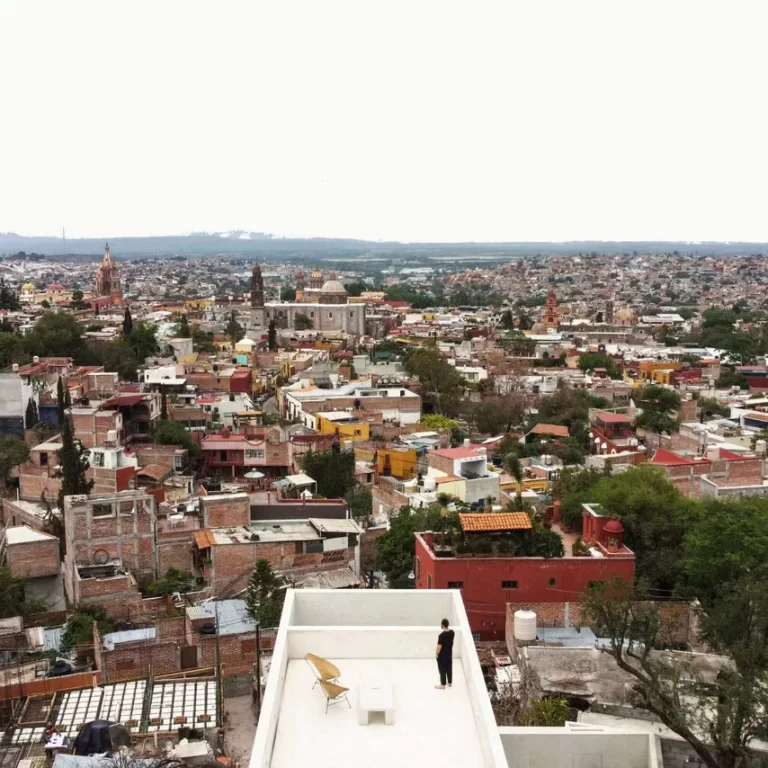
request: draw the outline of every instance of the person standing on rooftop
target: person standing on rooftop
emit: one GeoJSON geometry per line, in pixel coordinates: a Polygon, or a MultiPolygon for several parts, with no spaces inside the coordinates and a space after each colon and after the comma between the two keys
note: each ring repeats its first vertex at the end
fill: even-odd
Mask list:
{"type": "Polygon", "coordinates": [[[449,628],[449,623],[447,619],[443,619],[441,623],[441,631],[438,637],[438,641],[436,649],[436,656],[438,668],[440,676],[440,685],[434,686],[438,689],[442,690],[448,687],[452,687],[452,655],[455,632],[449,628]]]}

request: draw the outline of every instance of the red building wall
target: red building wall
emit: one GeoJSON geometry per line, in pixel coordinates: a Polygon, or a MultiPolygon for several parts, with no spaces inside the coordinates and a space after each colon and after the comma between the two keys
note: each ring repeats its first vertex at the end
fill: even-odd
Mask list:
{"type": "Polygon", "coordinates": [[[618,576],[630,582],[634,581],[635,555],[605,558],[573,557],[545,559],[541,558],[515,557],[508,558],[488,556],[465,558],[436,558],[431,549],[432,533],[416,534],[416,554],[415,585],[417,589],[447,589],[450,583],[463,582],[462,595],[472,631],[479,632],[482,640],[504,639],[506,604],[510,602],[525,604],[551,602],[577,601],[592,581],[606,581],[618,576]],[[502,582],[517,582],[516,588],[503,588],[502,582]]]}

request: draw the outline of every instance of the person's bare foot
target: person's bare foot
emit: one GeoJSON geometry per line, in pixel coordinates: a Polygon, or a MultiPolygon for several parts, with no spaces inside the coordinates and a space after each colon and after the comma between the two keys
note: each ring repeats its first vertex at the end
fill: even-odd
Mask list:
{"type": "Polygon", "coordinates": [[[436,685],[435,688],[440,690],[444,690],[445,688],[445,686],[441,685],[436,685]]]}
{"type": "Polygon", "coordinates": [[[449,688],[453,687],[451,686],[453,685],[449,683],[447,686],[449,688]]]}

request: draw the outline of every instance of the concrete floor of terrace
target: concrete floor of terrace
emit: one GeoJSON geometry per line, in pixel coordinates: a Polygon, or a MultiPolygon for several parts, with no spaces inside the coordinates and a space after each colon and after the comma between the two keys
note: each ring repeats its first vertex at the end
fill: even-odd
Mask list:
{"type": "Polygon", "coordinates": [[[289,660],[281,700],[280,713],[270,768],[294,768],[299,765],[317,768],[339,768],[364,765],[368,768],[390,768],[397,765],[459,765],[465,768],[484,765],[477,726],[460,660],[454,657],[452,689],[438,690],[434,687],[439,681],[436,661],[429,659],[354,659],[332,660],[341,670],[340,684],[350,688],[349,697],[351,708],[344,702],[332,704],[325,715],[326,699],[319,686],[312,688],[314,677],[304,659],[289,660]],[[358,725],[357,698],[360,680],[385,680],[392,683],[395,709],[395,724],[386,726],[381,716],[374,716],[368,726],[358,725]]]}

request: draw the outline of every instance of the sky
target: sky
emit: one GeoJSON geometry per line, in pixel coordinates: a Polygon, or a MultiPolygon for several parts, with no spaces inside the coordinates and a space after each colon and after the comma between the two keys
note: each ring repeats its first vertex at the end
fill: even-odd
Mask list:
{"type": "Polygon", "coordinates": [[[410,241],[715,240],[768,241],[768,141],[765,39],[768,5],[764,0],[522,1],[339,0],[159,1],[1,0],[0,13],[0,230],[19,234],[101,238],[240,229],[303,237],[318,236],[410,241]]]}

